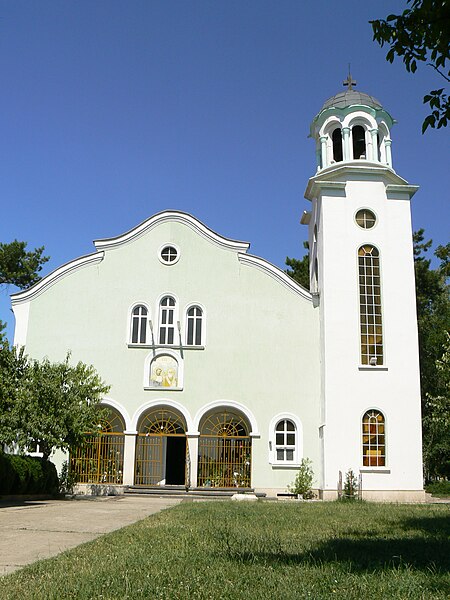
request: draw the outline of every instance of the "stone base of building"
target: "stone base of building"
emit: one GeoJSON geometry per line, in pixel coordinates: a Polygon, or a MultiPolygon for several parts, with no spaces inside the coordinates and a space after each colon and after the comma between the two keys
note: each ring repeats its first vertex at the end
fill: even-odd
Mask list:
{"type": "MultiPolygon", "coordinates": [[[[426,501],[425,490],[363,490],[361,499],[375,502],[406,503],[425,503],[426,501]]],[[[322,500],[329,501],[337,500],[338,494],[337,490],[319,490],[319,496],[322,500]]]]}
{"type": "Polygon", "coordinates": [[[123,495],[126,488],[127,487],[122,485],[102,484],[82,484],[78,483],[74,488],[74,494],[78,495],[93,496],[114,496],[123,495]]]}

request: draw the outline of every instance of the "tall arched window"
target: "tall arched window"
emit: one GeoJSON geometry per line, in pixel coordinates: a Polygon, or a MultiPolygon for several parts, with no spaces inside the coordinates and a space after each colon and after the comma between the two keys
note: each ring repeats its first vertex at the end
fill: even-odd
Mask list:
{"type": "Polygon", "coordinates": [[[187,328],[186,341],[187,345],[191,345],[200,346],[202,343],[202,329],[203,313],[202,309],[198,306],[193,306],[188,309],[187,314],[187,328]]]}
{"type": "Polygon", "coordinates": [[[366,158],[366,150],[365,131],[363,127],[359,125],[357,125],[352,128],[353,150],[353,158],[356,159],[362,158],[366,158]]]}
{"type": "Polygon", "coordinates": [[[176,304],[174,299],[170,296],[166,296],[160,301],[159,322],[159,344],[169,345],[174,344],[175,336],[175,308],[176,304]]]}
{"type": "Polygon", "coordinates": [[[334,162],[339,162],[343,160],[342,136],[342,131],[338,126],[332,133],[333,156],[334,162]]]}
{"type": "Polygon", "coordinates": [[[383,364],[383,336],[382,327],[381,294],[380,264],[379,253],[378,249],[371,245],[362,245],[358,251],[359,279],[360,309],[361,357],[361,363],[364,365],[370,365],[374,366],[383,364]]]}
{"type": "Polygon", "coordinates": [[[148,310],[144,305],[139,305],[134,307],[132,311],[131,324],[131,343],[136,344],[146,344],[148,310]]]}
{"type": "Polygon", "coordinates": [[[368,467],[384,467],[386,460],[385,420],[381,412],[374,410],[369,410],[364,415],[362,421],[362,444],[363,466],[368,467]]]}

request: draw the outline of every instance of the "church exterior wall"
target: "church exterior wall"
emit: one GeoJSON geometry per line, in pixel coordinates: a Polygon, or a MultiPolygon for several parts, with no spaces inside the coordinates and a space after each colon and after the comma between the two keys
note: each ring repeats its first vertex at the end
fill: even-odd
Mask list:
{"type": "MultiPolygon", "coordinates": [[[[187,435],[195,434],[195,415],[201,415],[213,402],[222,406],[242,406],[255,416],[256,430],[252,431],[252,486],[256,488],[276,488],[282,491],[295,477],[296,467],[274,467],[269,464],[269,424],[276,415],[287,412],[297,416],[302,426],[302,455],[313,459],[316,474],[319,470],[318,441],[320,363],[318,343],[318,318],[307,292],[294,291],[261,269],[239,260],[237,251],[221,247],[200,235],[181,222],[166,221],[134,240],[106,250],[102,261],[75,269],[32,299],[15,305],[19,333],[26,329],[26,351],[30,356],[61,361],[70,350],[73,362],[81,361],[93,364],[101,376],[112,387],[105,402],[126,410],[133,433],[140,413],[150,403],[163,404],[168,401],[182,406],[193,428],[187,435]],[[156,349],[149,345],[141,347],[129,344],[129,313],[134,304],[142,302],[148,306],[156,337],[158,322],[158,301],[166,294],[171,294],[177,301],[182,338],[185,334],[185,308],[193,303],[204,307],[206,334],[203,348],[169,347],[183,364],[184,378],[181,390],[144,389],[150,373],[144,370],[156,349]],[[180,252],[180,260],[174,265],[161,264],[157,250],[166,243],[176,244],[180,252]],[[20,321],[28,309],[29,313],[27,327],[20,321]]],[[[132,483],[132,465],[128,465],[128,483],[132,483]]],[[[158,351],[165,347],[156,345],[158,351]]]]}

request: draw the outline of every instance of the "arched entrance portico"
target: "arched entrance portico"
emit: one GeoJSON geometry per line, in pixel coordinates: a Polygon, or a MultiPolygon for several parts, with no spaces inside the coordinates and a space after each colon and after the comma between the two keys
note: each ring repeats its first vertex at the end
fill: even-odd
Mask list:
{"type": "Polygon", "coordinates": [[[223,487],[227,488],[242,487],[251,487],[251,439],[249,435],[250,428],[246,418],[238,411],[234,409],[216,409],[215,411],[206,415],[200,422],[200,431],[198,457],[198,470],[197,485],[205,487],[223,487]]]}
{"type": "Polygon", "coordinates": [[[97,431],[86,433],[84,440],[82,445],[72,450],[70,454],[70,471],[75,476],[78,483],[103,484],[123,484],[124,446],[124,421],[121,415],[115,409],[108,407],[108,412],[105,418],[99,421],[97,431]]]}
{"type": "Polygon", "coordinates": [[[186,424],[182,415],[172,408],[162,407],[156,407],[146,412],[139,420],[136,444],[135,475],[134,484],[144,486],[169,485],[186,485],[187,455],[186,424]]]}

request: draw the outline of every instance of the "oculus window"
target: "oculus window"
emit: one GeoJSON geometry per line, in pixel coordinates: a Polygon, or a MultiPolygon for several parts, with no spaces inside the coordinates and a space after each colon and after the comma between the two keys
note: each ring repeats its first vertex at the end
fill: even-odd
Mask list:
{"type": "Polygon", "coordinates": [[[369,229],[373,228],[376,222],[376,216],[371,210],[367,209],[361,209],[356,212],[355,219],[358,226],[364,229],[369,229]]]}
{"type": "Polygon", "coordinates": [[[176,263],[179,259],[179,250],[173,245],[164,245],[160,250],[159,254],[161,262],[168,265],[176,263]]]}

